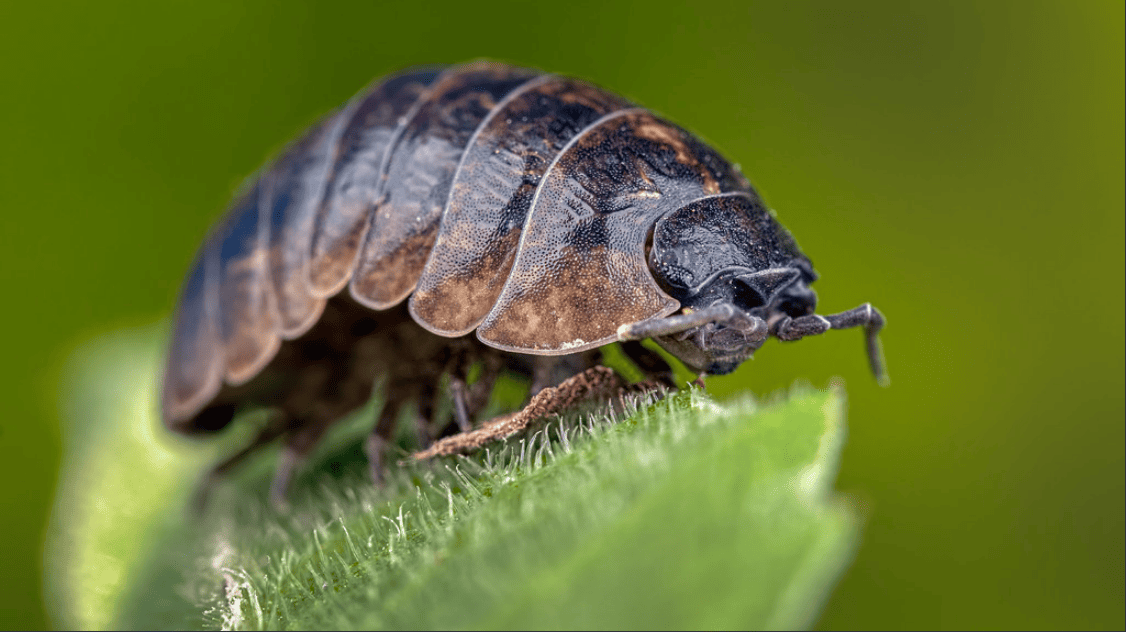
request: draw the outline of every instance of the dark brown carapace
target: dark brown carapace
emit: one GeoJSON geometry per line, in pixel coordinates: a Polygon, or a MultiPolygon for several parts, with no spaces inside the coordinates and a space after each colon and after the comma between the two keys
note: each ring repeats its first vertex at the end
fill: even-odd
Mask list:
{"type": "MultiPolygon", "coordinates": [[[[306,133],[252,180],[205,242],[186,280],[178,308],[163,384],[163,419],[170,429],[190,434],[219,430],[246,404],[272,408],[272,420],[254,443],[216,469],[220,474],[257,447],[283,436],[287,446],[274,490],[280,495],[291,471],[331,424],[367,401],[377,380],[386,385],[386,403],[367,447],[377,475],[384,442],[404,404],[417,403],[424,436],[442,432],[429,423],[441,377],[448,375],[456,422],[466,433],[501,370],[529,375],[534,395],[542,391],[570,404],[577,393],[606,394],[609,382],[596,348],[617,341],[655,383],[671,384],[669,365],[637,341],[650,337],[698,373],[728,373],[772,336],[789,341],[835,328],[865,326],[873,370],[881,376],[876,333],[884,320],[868,305],[831,316],[815,315],[812,266],[736,167],[686,131],[613,94],[579,80],[481,61],[454,67],[413,70],[378,81],[306,133]],[[472,365],[481,367],[473,385],[465,383],[472,365]]],[[[540,396],[536,412],[555,410],[540,396]]]]}

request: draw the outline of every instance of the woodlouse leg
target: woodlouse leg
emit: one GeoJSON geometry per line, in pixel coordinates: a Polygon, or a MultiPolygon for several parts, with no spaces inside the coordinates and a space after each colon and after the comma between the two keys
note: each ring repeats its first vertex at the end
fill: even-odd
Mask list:
{"type": "MultiPolygon", "coordinates": [[[[454,419],[460,432],[470,431],[478,414],[486,406],[504,363],[500,357],[489,354],[483,360],[480,374],[471,387],[466,382],[471,363],[463,358],[456,370],[450,373],[449,388],[453,406],[454,419]]],[[[435,435],[440,435],[443,428],[435,428],[435,435]]],[[[421,448],[430,447],[428,443],[421,448]]]]}
{"type": "Polygon", "coordinates": [[[279,456],[273,479],[270,486],[269,496],[271,502],[275,507],[284,508],[288,506],[287,497],[288,491],[295,473],[307,459],[309,455],[331,424],[331,420],[305,424],[293,432],[287,440],[284,448],[279,456]]]}
{"type": "Polygon", "coordinates": [[[283,509],[288,507],[287,494],[293,473],[299,466],[303,459],[293,450],[287,446],[279,455],[275,473],[269,488],[269,499],[274,508],[283,509]]]}
{"type": "Polygon", "coordinates": [[[384,460],[384,456],[389,445],[386,439],[372,431],[365,440],[363,448],[368,461],[369,474],[371,482],[377,486],[383,485],[384,480],[383,472],[384,460]]]}
{"type": "Polygon", "coordinates": [[[664,359],[661,355],[647,348],[640,341],[626,341],[619,343],[620,348],[631,361],[641,369],[648,379],[668,388],[675,388],[675,383],[673,369],[664,359]]]}
{"type": "Polygon", "coordinates": [[[595,366],[565,380],[557,386],[543,388],[534,396],[526,407],[517,413],[496,418],[469,432],[444,438],[434,443],[429,449],[415,453],[411,458],[417,461],[441,455],[469,452],[477,449],[488,443],[505,439],[523,430],[534,421],[563,412],[582,402],[616,395],[634,389],[612,370],[604,366],[595,366]]]}
{"type": "Polygon", "coordinates": [[[596,351],[576,354],[559,356],[537,356],[533,357],[532,380],[529,396],[533,397],[546,388],[562,384],[566,380],[596,366],[599,355],[596,351]]]}
{"type": "Polygon", "coordinates": [[[814,314],[792,318],[785,316],[771,323],[771,334],[783,341],[795,341],[807,336],[823,334],[831,329],[844,329],[863,326],[865,328],[866,348],[871,371],[881,385],[887,386],[888,380],[878,334],[885,324],[885,320],[881,313],[868,302],[858,307],[836,314],[822,316],[814,314]]]}
{"type": "Polygon", "coordinates": [[[433,439],[436,423],[437,398],[440,394],[439,388],[434,383],[424,383],[418,386],[419,393],[415,396],[418,408],[414,419],[417,443],[423,449],[430,446],[433,439]]]}
{"type": "Polygon", "coordinates": [[[489,355],[484,359],[481,372],[477,380],[469,388],[466,402],[468,415],[472,422],[488,403],[489,399],[503,366],[503,361],[499,356],[489,355]]]}
{"type": "Polygon", "coordinates": [[[470,431],[472,426],[468,407],[468,389],[464,381],[460,378],[452,375],[449,382],[450,393],[453,403],[453,408],[454,418],[460,431],[464,433],[470,431]]]}
{"type": "Polygon", "coordinates": [[[396,389],[389,387],[386,402],[372,431],[364,441],[364,452],[368,459],[369,473],[372,483],[376,485],[381,485],[384,479],[383,472],[385,454],[389,444],[388,440],[393,434],[400,411],[406,399],[396,395],[396,389]]]}

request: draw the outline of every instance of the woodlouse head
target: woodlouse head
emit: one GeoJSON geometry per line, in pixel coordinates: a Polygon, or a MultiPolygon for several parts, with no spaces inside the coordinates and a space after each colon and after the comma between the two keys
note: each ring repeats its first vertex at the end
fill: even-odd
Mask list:
{"type": "Polygon", "coordinates": [[[769,326],[783,317],[797,318],[814,312],[817,296],[808,286],[816,277],[811,264],[791,237],[756,196],[741,193],[710,197],[693,202],[662,218],[655,226],[649,257],[650,267],[662,288],[681,303],[683,315],[697,315],[700,323],[672,334],[654,335],[654,340],[693,370],[718,375],[730,373],[762,346],[769,334],[769,326]]]}

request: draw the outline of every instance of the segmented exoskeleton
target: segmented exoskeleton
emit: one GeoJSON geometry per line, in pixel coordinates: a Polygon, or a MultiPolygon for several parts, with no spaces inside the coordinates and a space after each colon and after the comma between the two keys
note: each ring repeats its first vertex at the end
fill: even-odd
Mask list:
{"type": "Polygon", "coordinates": [[[787,341],[841,327],[866,326],[873,371],[881,373],[875,334],[884,321],[869,305],[828,317],[814,315],[813,267],[735,166],[690,133],[619,96],[578,80],[495,63],[477,62],[459,66],[410,70],[376,82],[297,140],[249,183],[203,245],[182,290],[164,379],[162,416],[171,429],[187,433],[219,430],[245,403],[271,407],[272,421],[252,445],[216,469],[220,473],[257,447],[284,435],[287,447],[274,489],[280,495],[293,468],[331,424],[366,401],[377,378],[386,382],[387,400],[368,445],[376,474],[383,445],[403,404],[419,402],[419,417],[429,421],[440,377],[448,374],[456,421],[467,432],[498,374],[508,368],[531,376],[533,394],[562,383],[576,392],[603,394],[623,386],[598,367],[598,347],[617,341],[655,383],[672,384],[667,362],[636,341],[650,337],[698,373],[727,373],[752,354],[771,335],[787,341]],[[471,388],[465,378],[474,362],[484,368],[471,388]]]}

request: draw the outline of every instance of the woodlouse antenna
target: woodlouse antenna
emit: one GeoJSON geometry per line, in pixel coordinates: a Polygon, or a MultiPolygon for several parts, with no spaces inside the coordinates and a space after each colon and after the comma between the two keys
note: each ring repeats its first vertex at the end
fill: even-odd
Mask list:
{"type": "Polygon", "coordinates": [[[865,330],[867,353],[871,370],[878,383],[882,386],[887,386],[891,383],[887,375],[881,346],[878,335],[886,322],[882,314],[868,302],[858,307],[841,313],[824,316],[815,314],[794,318],[784,317],[774,322],[771,328],[771,334],[783,341],[794,341],[810,335],[819,335],[831,329],[845,329],[863,326],[865,330]]]}

